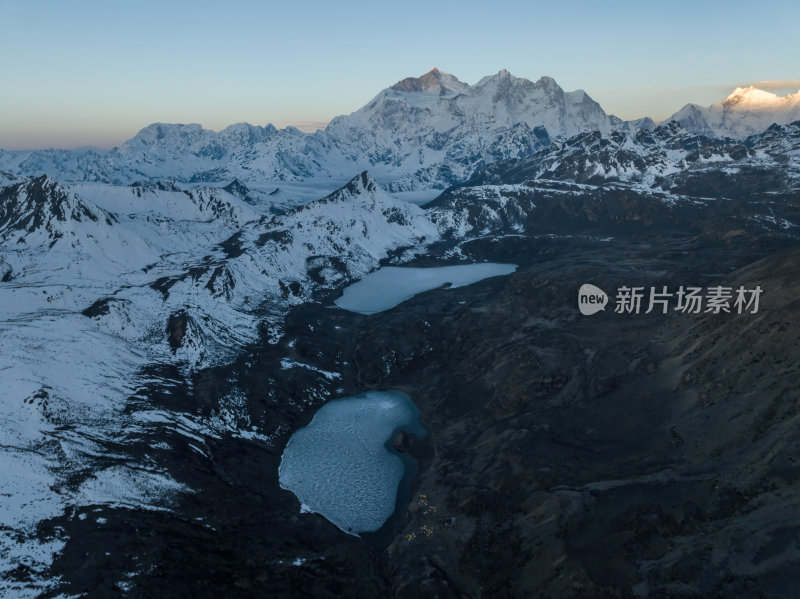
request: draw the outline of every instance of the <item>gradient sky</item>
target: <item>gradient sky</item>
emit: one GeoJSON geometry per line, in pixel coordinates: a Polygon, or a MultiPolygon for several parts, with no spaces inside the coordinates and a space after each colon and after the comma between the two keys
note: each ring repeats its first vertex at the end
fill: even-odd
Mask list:
{"type": "Polygon", "coordinates": [[[626,119],[648,115],[661,120],[691,101],[705,105],[724,98],[735,86],[763,82],[781,95],[800,88],[800,2],[794,1],[624,1],[610,2],[563,0],[559,2],[509,1],[399,2],[295,1],[291,3],[121,0],[91,1],[0,0],[0,149],[117,145],[151,122],[198,122],[214,130],[239,121],[314,129],[336,115],[350,113],[369,101],[378,91],[407,76],[419,76],[435,66],[470,84],[505,67],[518,77],[552,76],[565,90],[584,89],[608,111],[626,119]]]}

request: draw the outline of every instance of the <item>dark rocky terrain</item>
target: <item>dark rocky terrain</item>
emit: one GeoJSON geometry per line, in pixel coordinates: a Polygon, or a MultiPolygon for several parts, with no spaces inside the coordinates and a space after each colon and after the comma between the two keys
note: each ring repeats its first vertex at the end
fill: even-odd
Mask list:
{"type": "MultiPolygon", "coordinates": [[[[171,366],[157,372],[162,382],[143,389],[129,400],[131,412],[144,397],[177,413],[214,413],[219,397],[236,388],[245,394],[247,416],[263,431],[277,431],[273,445],[232,436],[193,441],[174,429],[154,425],[151,435],[120,440],[191,488],[174,512],[103,506],[76,510],[41,527],[41,537],[66,532],[67,545],[53,568],[66,595],[154,597],[790,597],[798,587],[800,508],[797,461],[800,457],[800,328],[800,245],[795,227],[781,226],[781,219],[799,223],[800,195],[785,184],[779,196],[741,193],[722,202],[661,201],[656,192],[608,187],[563,194],[551,183],[512,191],[501,219],[485,220],[471,199],[477,188],[451,188],[433,206],[465,206],[475,228],[490,229],[489,234],[457,245],[471,259],[519,263],[518,272],[465,287],[430,291],[381,314],[364,316],[329,307],[335,293],[295,307],[287,318],[284,338],[276,345],[260,340],[231,364],[196,373],[189,381],[171,366]],[[409,493],[402,494],[396,515],[378,532],[358,538],[344,534],[319,515],[299,513],[298,499],[278,486],[277,469],[285,442],[325,399],[371,389],[400,389],[414,398],[429,436],[402,440],[420,466],[409,493]],[[588,281],[612,294],[619,286],[760,285],[764,291],[757,314],[615,314],[612,308],[587,318],[577,311],[577,288],[588,281]],[[343,375],[336,381],[305,368],[280,368],[285,356],[343,375]],[[153,450],[152,440],[166,441],[171,449],[153,450]],[[125,572],[135,573],[125,585],[118,583],[125,572]]],[[[442,241],[420,265],[441,257],[457,242],[442,241]]]]}

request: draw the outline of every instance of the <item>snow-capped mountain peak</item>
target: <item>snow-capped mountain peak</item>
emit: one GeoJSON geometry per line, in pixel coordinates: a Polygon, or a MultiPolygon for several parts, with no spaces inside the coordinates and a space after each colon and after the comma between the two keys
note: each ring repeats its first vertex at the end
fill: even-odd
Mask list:
{"type": "Polygon", "coordinates": [[[57,181],[45,175],[35,179],[25,180],[15,184],[0,188],[0,240],[6,243],[24,243],[29,246],[39,244],[49,244],[51,248],[56,240],[74,233],[73,229],[77,224],[86,222],[97,223],[102,220],[111,227],[114,219],[96,207],[86,203],[57,181]]]}
{"type": "Polygon", "coordinates": [[[427,73],[417,78],[413,77],[406,78],[393,85],[390,89],[398,92],[415,93],[423,92],[444,95],[448,93],[456,94],[468,91],[470,86],[460,81],[453,75],[445,73],[434,67],[427,73]]]}
{"type": "Polygon", "coordinates": [[[196,123],[184,124],[174,124],[157,122],[143,128],[131,139],[124,143],[127,145],[151,145],[162,140],[180,138],[188,140],[192,140],[201,137],[205,131],[201,125],[196,123]]]}
{"type": "Polygon", "coordinates": [[[769,106],[780,100],[777,95],[751,85],[747,87],[738,87],[732,91],[730,95],[722,101],[722,105],[731,106],[745,104],[760,106],[769,106]]]}
{"type": "Polygon", "coordinates": [[[688,130],[705,135],[716,137],[729,137],[740,139],[763,132],[774,124],[785,125],[800,119],[800,92],[781,97],[773,93],[752,86],[735,88],[725,99],[706,108],[695,104],[688,104],[668,119],[676,121],[688,130]]]}
{"type": "Polygon", "coordinates": [[[368,194],[373,195],[379,192],[379,186],[377,184],[367,171],[363,171],[344,186],[327,197],[329,199],[340,196],[363,197],[364,194],[368,194]]]}
{"type": "Polygon", "coordinates": [[[0,153],[0,169],[29,176],[45,172],[64,180],[126,184],[169,177],[183,184],[217,183],[223,186],[236,179],[252,189],[260,187],[266,193],[286,182],[335,181],[337,185],[364,170],[369,170],[379,183],[393,192],[436,190],[464,181],[478,169],[494,161],[528,156],[553,138],[566,138],[589,130],[609,133],[616,128],[631,127],[607,113],[583,91],[566,92],[549,76],[534,81],[516,77],[504,69],[469,86],[452,75],[435,68],[420,76],[406,78],[378,93],[369,103],[352,114],[334,118],[325,130],[307,134],[290,127],[278,130],[270,124],[263,127],[240,122],[220,131],[205,130],[200,124],[152,124],[139,131],[133,138],[107,153],[34,152],[28,153],[0,153]]]}
{"type": "Polygon", "coordinates": [[[795,94],[790,94],[784,97],[781,97],[773,93],[751,86],[746,87],[737,87],[726,99],[722,101],[722,105],[731,107],[736,106],[762,107],[765,109],[777,108],[785,104],[791,104],[795,99],[795,94]]]}

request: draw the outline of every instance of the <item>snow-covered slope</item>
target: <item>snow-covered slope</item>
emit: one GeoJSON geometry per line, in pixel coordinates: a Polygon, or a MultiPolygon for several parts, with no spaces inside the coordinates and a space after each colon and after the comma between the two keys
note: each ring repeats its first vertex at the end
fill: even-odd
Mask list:
{"type": "Polygon", "coordinates": [[[146,426],[176,418],[148,404],[133,410],[130,405],[137,389],[152,379],[148,365],[169,364],[187,372],[222,361],[256,338],[262,325],[279,335],[283,315],[293,305],[310,299],[315,290],[363,276],[396,248],[418,248],[437,238],[438,231],[418,206],[397,200],[381,190],[365,172],[331,195],[275,217],[264,217],[235,195],[218,188],[174,190],[161,185],[115,186],[94,183],[62,184],[46,176],[21,180],[0,188],[0,368],[3,384],[0,408],[0,468],[4,473],[4,510],[0,511],[0,573],[23,565],[33,573],[42,572],[61,543],[33,541],[36,524],[70,506],[94,504],[126,504],[163,509],[182,487],[156,468],[142,462],[127,470],[122,460],[99,449],[101,443],[122,443],[146,426]]]}
{"type": "Polygon", "coordinates": [[[265,194],[291,183],[314,181],[346,181],[361,170],[369,170],[378,181],[393,191],[439,189],[461,182],[482,166],[503,159],[527,156],[556,138],[568,137],[580,132],[599,130],[605,134],[617,128],[651,126],[645,119],[629,125],[608,114],[583,91],[565,92],[552,78],[544,77],[535,82],[515,77],[504,69],[469,86],[453,76],[434,69],[421,77],[405,79],[382,91],[358,112],[335,118],[325,130],[307,134],[291,127],[282,130],[239,123],[215,133],[196,124],[153,124],[141,130],[136,136],[108,152],[89,149],[73,151],[0,152],[0,168],[16,174],[35,176],[45,173],[63,180],[126,184],[169,177],[186,184],[228,183],[235,179],[265,194]]]}
{"type": "Polygon", "coordinates": [[[56,319],[80,316],[81,328],[96,327],[105,334],[128,342],[149,359],[177,359],[193,367],[213,363],[255,337],[258,321],[312,295],[314,289],[359,277],[375,267],[392,249],[420,246],[436,238],[437,231],[418,206],[397,200],[386,193],[364,172],[333,194],[271,218],[258,214],[240,199],[222,189],[165,190],[144,186],[125,187],[100,184],[62,184],[45,176],[0,188],[0,270],[5,318],[35,321],[44,309],[56,319]],[[191,325],[180,343],[171,345],[163,331],[172,313],[186,311],[191,325]]]}
{"type": "Polygon", "coordinates": [[[520,183],[536,180],[549,180],[586,184],[622,183],[648,189],[670,189],[678,179],[705,172],[730,175],[744,168],[773,170],[771,185],[792,189],[800,182],[800,165],[797,160],[800,149],[800,121],[784,126],[774,125],[765,132],[742,140],[713,138],[687,131],[674,120],[651,131],[642,130],[632,133],[617,131],[605,136],[597,132],[580,134],[567,140],[555,142],[527,159],[493,164],[474,176],[467,184],[504,183],[520,183]]]}
{"type": "Polygon", "coordinates": [[[737,88],[724,100],[705,107],[690,103],[665,121],[676,121],[688,130],[705,135],[741,139],[763,132],[773,124],[784,125],[800,120],[800,92],[781,97],[769,92],[751,86],[746,88],[737,88]]]}
{"type": "Polygon", "coordinates": [[[246,223],[263,217],[234,195],[219,188],[197,188],[185,191],[149,185],[113,186],[102,184],[62,184],[47,176],[34,179],[28,179],[0,188],[0,234],[2,271],[8,280],[19,280],[40,276],[98,280],[117,277],[120,272],[135,272],[149,265],[170,262],[182,265],[187,256],[201,251],[204,246],[221,241],[246,223]]]}
{"type": "Polygon", "coordinates": [[[325,131],[342,151],[354,152],[353,157],[391,184],[392,189],[411,189],[419,185],[438,187],[465,179],[477,168],[498,160],[529,155],[549,142],[550,138],[569,136],[582,131],[600,130],[608,133],[621,121],[609,116],[584,91],[566,92],[547,76],[535,82],[515,77],[505,70],[482,79],[471,87],[450,75],[434,69],[420,78],[408,78],[381,92],[365,106],[351,115],[334,119],[325,131]]]}
{"type": "MultiPolygon", "coordinates": [[[[476,174],[463,185],[453,187],[426,206],[428,215],[445,237],[459,239],[512,232],[529,233],[539,217],[547,218],[547,207],[562,202],[566,213],[584,207],[591,222],[608,205],[622,206],[632,220],[655,219],[652,212],[659,205],[700,204],[727,199],[750,201],[744,219],[762,224],[772,231],[797,230],[797,220],[790,201],[800,189],[800,121],[784,126],[774,125],[764,132],[741,141],[730,138],[712,138],[687,131],[674,121],[650,131],[642,130],[632,134],[617,130],[606,136],[597,132],[580,134],[567,140],[556,142],[527,158],[494,163],[476,174]]],[[[621,218],[616,212],[608,218],[621,218]]]]}

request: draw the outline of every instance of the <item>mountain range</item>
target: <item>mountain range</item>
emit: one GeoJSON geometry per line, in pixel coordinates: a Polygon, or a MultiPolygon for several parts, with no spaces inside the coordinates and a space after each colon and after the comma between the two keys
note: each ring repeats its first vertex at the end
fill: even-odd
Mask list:
{"type": "Polygon", "coordinates": [[[740,139],[762,132],[773,124],[785,125],[800,120],[800,92],[781,97],[769,92],[751,86],[744,88],[736,88],[725,100],[715,103],[708,107],[703,107],[690,103],[666,120],[675,121],[691,131],[714,137],[729,137],[740,139]]]}
{"type": "MultiPolygon", "coordinates": [[[[0,168],[13,174],[31,176],[46,174],[62,180],[125,184],[167,178],[189,185],[241,181],[252,188],[254,196],[276,192],[270,201],[296,204],[315,196],[298,190],[291,184],[308,183],[330,187],[331,180],[341,185],[361,170],[369,170],[379,183],[392,192],[437,190],[459,183],[487,164],[501,160],[527,157],[556,139],[565,139],[583,132],[631,131],[655,127],[651,118],[625,122],[607,113],[584,91],[565,92],[550,76],[535,81],[515,77],[504,69],[469,86],[453,76],[434,69],[422,76],[407,78],[386,89],[354,113],[333,119],[326,129],[307,134],[291,127],[280,130],[270,125],[264,127],[238,123],[218,132],[203,129],[200,125],[153,124],[141,130],[136,136],[108,152],[90,149],[0,152],[0,168]]],[[[690,132],[719,137],[742,138],[764,130],[774,123],[785,124],[800,118],[798,94],[781,98],[754,88],[738,89],[722,102],[705,108],[689,104],[671,117],[690,132]]]]}

